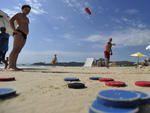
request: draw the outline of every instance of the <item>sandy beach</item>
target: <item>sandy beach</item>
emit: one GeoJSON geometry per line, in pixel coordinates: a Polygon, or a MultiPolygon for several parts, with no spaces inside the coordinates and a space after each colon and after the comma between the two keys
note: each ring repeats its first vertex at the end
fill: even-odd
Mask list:
{"type": "Polygon", "coordinates": [[[6,82],[0,82],[0,88],[12,88],[16,90],[17,90],[17,92],[18,96],[11,98],[3,100],[0,100],[0,113],[88,113],[88,108],[95,99],[99,91],[107,89],[122,89],[142,91],[147,93],[150,94],[150,89],[145,87],[138,87],[134,85],[135,81],[143,80],[150,81],[150,67],[145,68],[141,69],[137,69],[133,67],[113,67],[109,69],[104,68],[100,68],[92,67],[94,68],[78,67],[41,67],[39,68],[27,68],[22,72],[17,72],[1,71],[0,73],[0,77],[13,76],[16,78],[16,81],[6,82]],[[117,81],[122,81],[126,82],[127,86],[122,88],[117,88],[105,86],[105,84],[101,82],[89,80],[90,75],[91,76],[110,77],[116,80],[117,81]],[[76,77],[80,78],[81,82],[83,83],[88,87],[84,89],[70,89],[67,87],[67,83],[62,80],[66,77],[76,77]]]}

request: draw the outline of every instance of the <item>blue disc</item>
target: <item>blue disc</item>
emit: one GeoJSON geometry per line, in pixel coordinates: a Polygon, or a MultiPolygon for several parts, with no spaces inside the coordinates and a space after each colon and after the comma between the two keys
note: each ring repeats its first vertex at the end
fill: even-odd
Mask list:
{"type": "Polygon", "coordinates": [[[133,91],[123,90],[105,90],[100,92],[99,91],[97,98],[98,102],[104,105],[116,107],[133,107],[137,106],[140,100],[140,94],[137,93],[133,91]]]}
{"type": "Polygon", "coordinates": [[[137,93],[141,95],[140,101],[140,105],[146,104],[150,104],[150,96],[147,94],[143,92],[138,91],[134,91],[137,93]]]}
{"type": "Polygon", "coordinates": [[[9,88],[0,88],[0,97],[3,97],[11,95],[16,93],[16,90],[9,88]]]}
{"type": "Polygon", "coordinates": [[[64,81],[80,81],[79,78],[64,78],[64,81]]]}
{"type": "Polygon", "coordinates": [[[89,77],[90,80],[98,80],[103,77],[89,77]]]}
{"type": "Polygon", "coordinates": [[[126,108],[117,108],[113,107],[105,106],[101,104],[97,101],[97,100],[92,103],[92,104],[89,108],[89,113],[136,113],[140,110],[139,109],[138,107],[126,108]]]}

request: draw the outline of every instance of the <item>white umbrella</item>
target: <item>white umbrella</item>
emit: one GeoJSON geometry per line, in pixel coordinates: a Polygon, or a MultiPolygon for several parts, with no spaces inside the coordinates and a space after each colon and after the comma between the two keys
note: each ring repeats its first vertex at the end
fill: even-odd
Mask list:
{"type": "Polygon", "coordinates": [[[10,27],[9,20],[9,16],[4,12],[0,10],[0,27],[5,27],[6,28],[6,32],[10,34],[14,33],[13,32],[12,28],[10,27]]]}
{"type": "Polygon", "coordinates": [[[150,50],[150,45],[146,47],[146,50],[150,50]]]}

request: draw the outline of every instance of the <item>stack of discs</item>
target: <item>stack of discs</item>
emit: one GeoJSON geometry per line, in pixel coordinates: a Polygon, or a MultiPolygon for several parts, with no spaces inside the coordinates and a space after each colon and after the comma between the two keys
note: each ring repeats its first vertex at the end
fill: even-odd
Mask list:
{"type": "Polygon", "coordinates": [[[79,81],[81,80],[78,78],[64,78],[64,81],[71,82],[76,82],[76,83],[70,83],[66,84],[68,85],[68,88],[79,89],[85,88],[85,84],[81,83],[77,83],[78,80],[79,81]]]}
{"type": "Polygon", "coordinates": [[[89,108],[89,113],[137,113],[139,110],[139,106],[142,104],[146,104],[150,102],[150,96],[145,93],[137,91],[120,90],[106,90],[99,92],[97,98],[92,104],[89,108]]]}

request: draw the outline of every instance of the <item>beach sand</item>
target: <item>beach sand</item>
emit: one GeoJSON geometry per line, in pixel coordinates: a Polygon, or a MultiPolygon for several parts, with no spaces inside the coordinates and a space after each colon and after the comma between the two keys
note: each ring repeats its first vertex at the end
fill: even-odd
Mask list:
{"type": "Polygon", "coordinates": [[[16,81],[6,82],[0,82],[0,88],[12,88],[16,90],[18,95],[15,97],[7,99],[1,100],[0,101],[0,113],[88,113],[88,108],[94,100],[95,100],[98,93],[100,91],[108,89],[122,89],[142,91],[147,93],[150,94],[150,88],[142,87],[138,87],[134,85],[135,81],[140,81],[138,80],[145,81],[143,80],[150,81],[150,67],[149,67],[142,69],[137,69],[133,67],[113,67],[109,69],[99,67],[99,68],[95,67],[91,68],[81,67],[41,67],[39,68],[26,68],[23,72],[19,72],[1,71],[0,73],[0,77],[13,76],[16,78],[16,81]],[[90,75],[91,76],[109,77],[113,78],[117,81],[124,81],[129,86],[122,88],[117,88],[105,86],[106,85],[102,82],[89,80],[90,75]],[[62,81],[66,77],[76,77],[80,78],[80,82],[84,83],[88,87],[84,89],[69,89],[67,86],[67,82],[62,81]]]}

